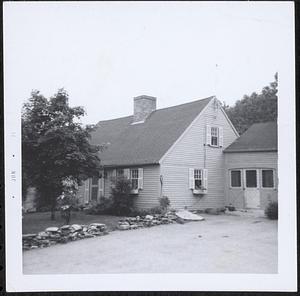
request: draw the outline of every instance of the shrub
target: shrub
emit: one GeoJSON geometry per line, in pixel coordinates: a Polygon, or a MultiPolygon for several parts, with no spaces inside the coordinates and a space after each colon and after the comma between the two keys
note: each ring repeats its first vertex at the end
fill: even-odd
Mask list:
{"type": "Polygon", "coordinates": [[[218,208],[206,208],[204,211],[206,214],[219,215],[223,210],[224,209],[218,208]]]}
{"type": "Polygon", "coordinates": [[[121,177],[114,180],[113,181],[113,185],[111,189],[112,194],[111,192],[112,201],[111,210],[113,214],[118,215],[127,215],[131,213],[133,209],[133,206],[134,198],[131,194],[131,181],[125,178],[121,177]]]}
{"type": "Polygon", "coordinates": [[[167,209],[161,206],[156,206],[158,207],[154,207],[149,210],[150,214],[151,215],[160,214],[164,214],[166,210],[167,209]]]}
{"type": "Polygon", "coordinates": [[[144,216],[152,214],[150,213],[150,209],[137,209],[133,208],[130,213],[129,215],[132,216],[139,216],[141,217],[144,216]]]}
{"type": "Polygon", "coordinates": [[[170,201],[168,197],[166,196],[162,196],[164,197],[161,197],[159,201],[160,203],[160,207],[166,210],[169,206],[170,205],[170,201]]]}
{"type": "Polygon", "coordinates": [[[147,215],[151,215],[162,214],[166,213],[166,209],[160,206],[158,206],[148,209],[133,209],[130,213],[131,216],[140,216],[142,217],[147,215]]]}
{"type": "Polygon", "coordinates": [[[265,214],[269,219],[273,220],[277,220],[278,218],[278,203],[276,202],[270,202],[266,208],[265,210],[265,214]]]}

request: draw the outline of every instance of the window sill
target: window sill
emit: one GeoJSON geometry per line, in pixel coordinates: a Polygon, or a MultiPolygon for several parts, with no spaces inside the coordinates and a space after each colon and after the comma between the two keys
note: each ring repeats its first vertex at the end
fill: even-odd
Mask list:
{"type": "Polygon", "coordinates": [[[198,195],[203,194],[207,194],[207,190],[205,189],[201,190],[195,189],[193,189],[193,194],[198,195]]]}
{"type": "Polygon", "coordinates": [[[139,193],[139,189],[133,189],[132,191],[131,189],[131,194],[137,195],[139,193]]]}
{"type": "Polygon", "coordinates": [[[222,146],[214,145],[208,144],[209,147],[214,148],[222,148],[222,146]]]}

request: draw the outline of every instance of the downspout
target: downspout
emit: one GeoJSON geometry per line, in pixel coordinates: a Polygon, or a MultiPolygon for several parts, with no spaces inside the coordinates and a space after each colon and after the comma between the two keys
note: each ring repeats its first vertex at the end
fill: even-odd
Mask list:
{"type": "Polygon", "coordinates": [[[160,175],[160,185],[161,183],[160,190],[160,199],[162,197],[163,189],[163,175],[160,175]]]}

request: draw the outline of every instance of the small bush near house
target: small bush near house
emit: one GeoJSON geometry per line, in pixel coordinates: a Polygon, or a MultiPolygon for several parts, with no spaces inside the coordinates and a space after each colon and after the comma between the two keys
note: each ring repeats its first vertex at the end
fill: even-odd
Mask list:
{"type": "Polygon", "coordinates": [[[225,212],[225,208],[221,207],[223,208],[207,208],[203,211],[207,214],[218,215],[225,212]]]}
{"type": "Polygon", "coordinates": [[[161,206],[156,206],[158,207],[154,207],[149,210],[149,214],[152,215],[158,214],[162,214],[166,212],[166,208],[165,208],[161,206]]]}
{"type": "Polygon", "coordinates": [[[276,202],[270,202],[266,208],[265,210],[265,214],[269,219],[273,220],[277,220],[278,218],[278,203],[276,202]]]}
{"type": "Polygon", "coordinates": [[[166,196],[164,196],[160,198],[160,207],[166,210],[167,210],[168,206],[169,208],[170,202],[170,201],[168,197],[166,196]]]}
{"type": "Polygon", "coordinates": [[[141,217],[144,216],[152,214],[150,213],[150,209],[139,209],[133,208],[130,213],[129,215],[132,216],[139,216],[141,217]]]}
{"type": "Polygon", "coordinates": [[[108,215],[113,214],[112,204],[112,200],[111,198],[107,198],[101,197],[100,202],[101,203],[91,203],[85,206],[83,210],[86,214],[91,215],[101,215],[105,214],[108,215]]]}
{"type": "Polygon", "coordinates": [[[130,180],[120,177],[122,178],[117,178],[114,182],[114,186],[112,186],[111,190],[112,204],[111,208],[112,214],[117,215],[128,215],[132,212],[133,208],[134,197],[131,194],[131,184],[130,180]]]}

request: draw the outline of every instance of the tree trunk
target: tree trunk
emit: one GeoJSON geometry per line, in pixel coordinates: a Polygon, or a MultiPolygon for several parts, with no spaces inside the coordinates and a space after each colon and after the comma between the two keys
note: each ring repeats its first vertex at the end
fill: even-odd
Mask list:
{"type": "Polygon", "coordinates": [[[52,221],[55,220],[55,200],[52,200],[51,209],[51,219],[52,221]]]}

